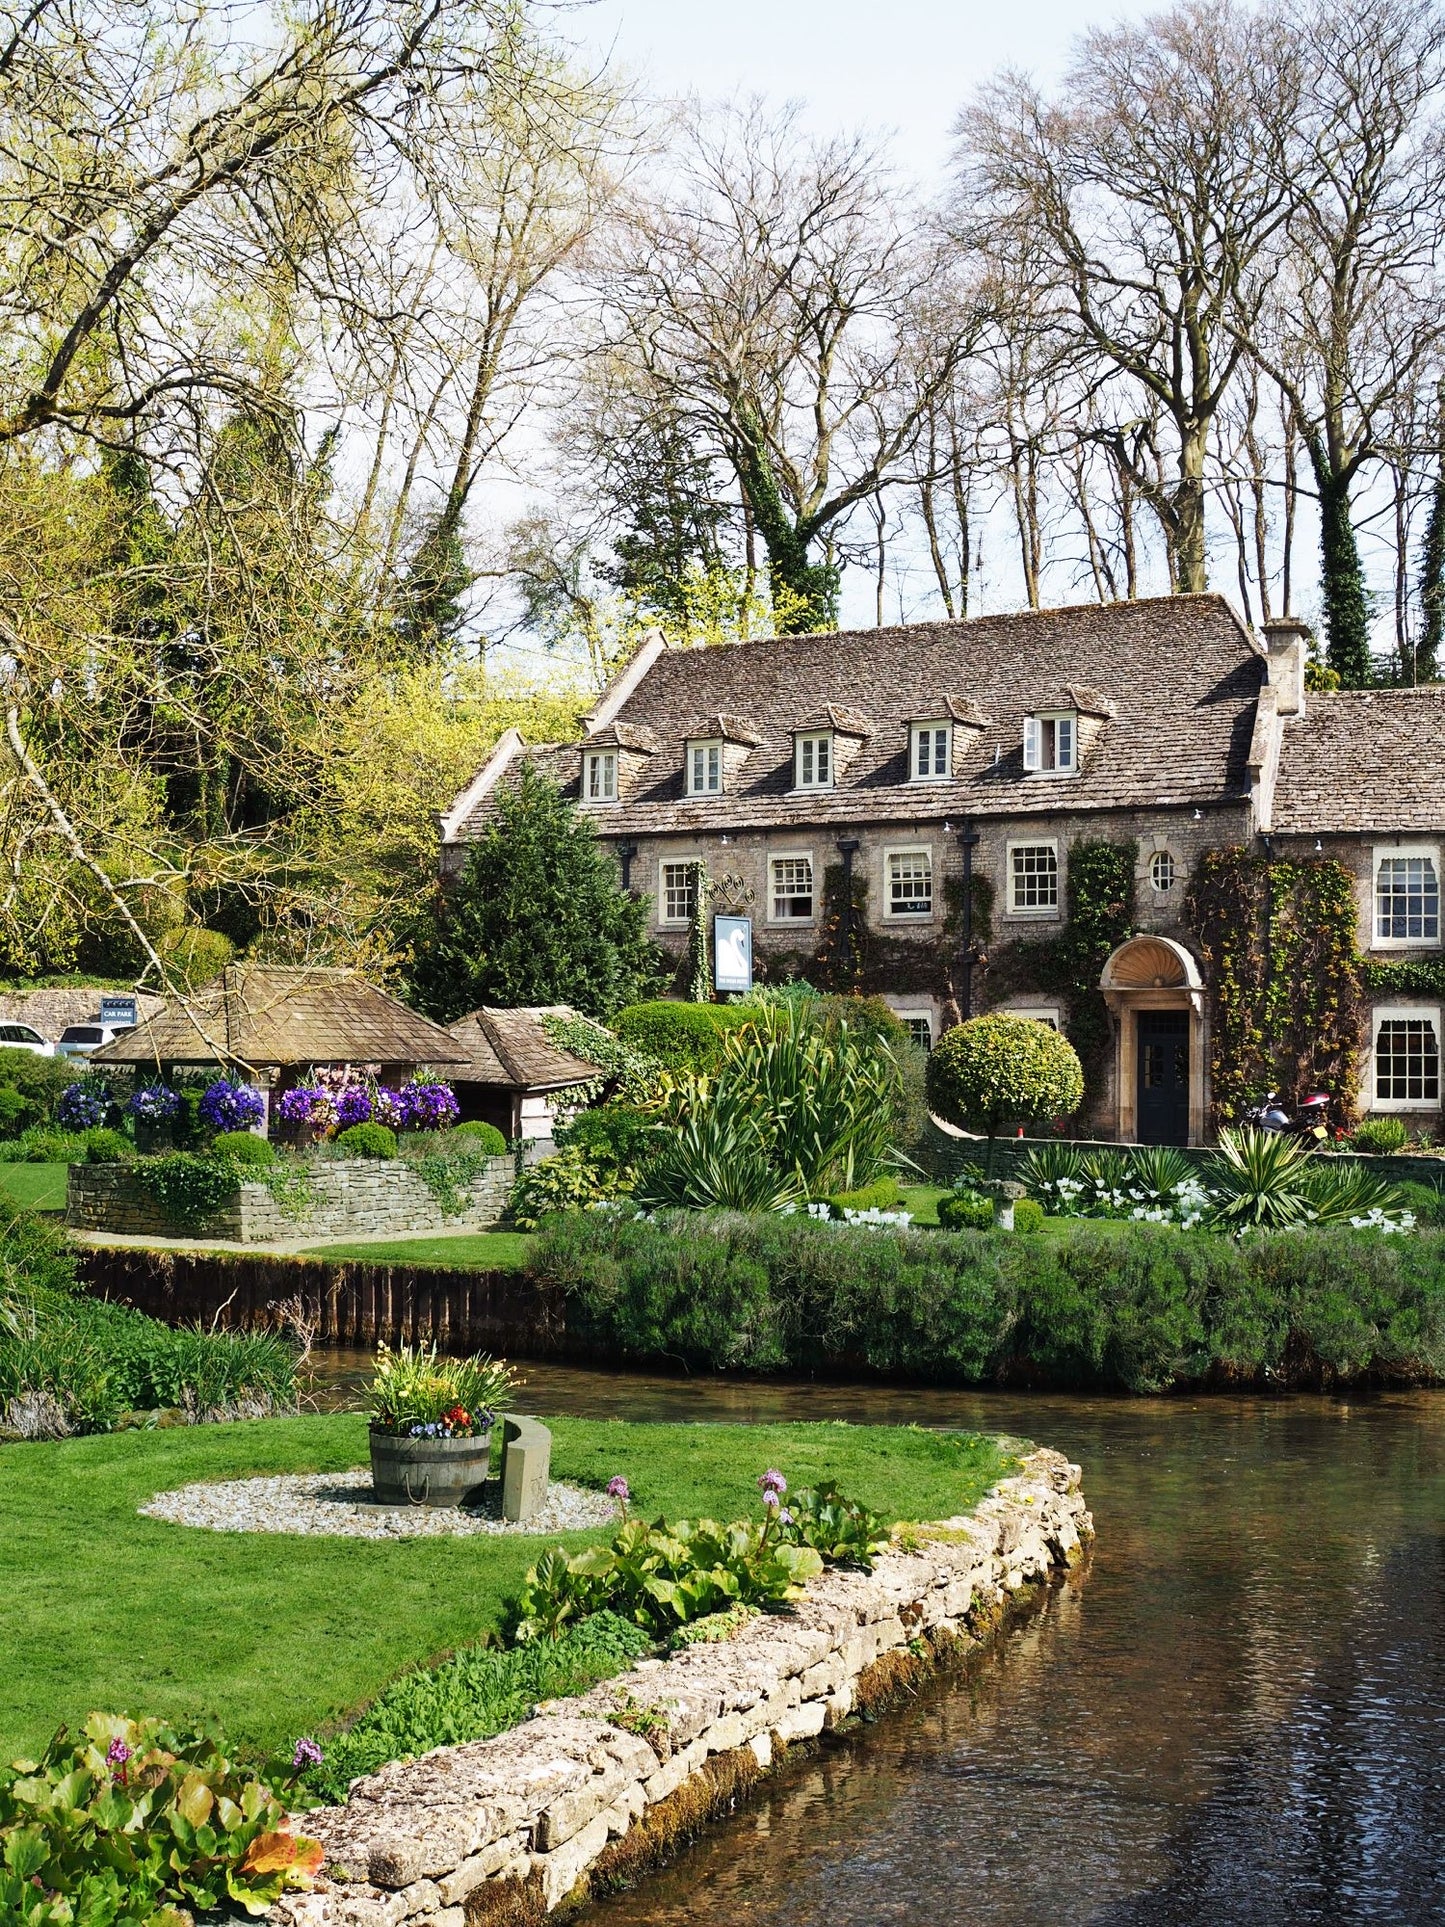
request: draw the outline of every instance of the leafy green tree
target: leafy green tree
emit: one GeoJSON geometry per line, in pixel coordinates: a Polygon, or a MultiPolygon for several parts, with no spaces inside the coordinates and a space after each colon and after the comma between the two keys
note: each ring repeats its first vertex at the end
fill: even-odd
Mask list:
{"type": "Polygon", "coordinates": [[[646,936],[646,903],[620,889],[611,860],[598,845],[591,825],[570,807],[554,784],[527,765],[517,785],[502,794],[494,820],[476,843],[458,880],[442,888],[413,948],[411,983],[416,1002],[432,1015],[447,1022],[483,1004],[502,1007],[565,1003],[592,1017],[605,1018],[623,1006],[643,999],[664,982],[661,954],[646,936]]]}
{"type": "Polygon", "coordinates": [[[947,1030],[929,1058],[927,1080],[929,1100],[934,1111],[956,1127],[985,1131],[991,1142],[1002,1125],[1070,1115],[1081,1105],[1084,1089],[1081,1062],[1068,1040],[1038,1019],[988,1014],[947,1030]]]}

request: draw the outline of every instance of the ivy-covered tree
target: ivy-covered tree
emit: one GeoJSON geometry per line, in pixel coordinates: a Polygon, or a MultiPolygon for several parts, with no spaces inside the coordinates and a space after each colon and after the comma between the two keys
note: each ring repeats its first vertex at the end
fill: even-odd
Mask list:
{"type": "Polygon", "coordinates": [[[497,1007],[566,1004],[598,1020],[650,995],[672,976],[646,934],[646,902],[620,889],[612,861],[598,845],[591,824],[568,805],[555,785],[526,765],[516,786],[502,793],[494,820],[474,845],[460,877],[442,888],[412,948],[411,989],[418,1006],[444,1022],[485,1004],[497,1007]]]}

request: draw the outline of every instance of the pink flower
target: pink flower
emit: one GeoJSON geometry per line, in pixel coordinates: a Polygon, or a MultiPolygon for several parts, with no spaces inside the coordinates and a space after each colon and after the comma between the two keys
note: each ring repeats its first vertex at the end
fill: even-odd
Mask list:
{"type": "Polygon", "coordinates": [[[607,1483],[606,1494],[618,1501],[625,1507],[630,1499],[630,1490],[627,1480],[620,1475],[616,1475],[607,1483]]]}

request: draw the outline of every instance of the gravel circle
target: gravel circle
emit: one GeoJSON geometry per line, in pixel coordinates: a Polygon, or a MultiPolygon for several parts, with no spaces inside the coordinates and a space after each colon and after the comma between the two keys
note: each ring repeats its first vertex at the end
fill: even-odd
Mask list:
{"type": "Polygon", "coordinates": [[[213,1531],[354,1537],[379,1540],[431,1536],[498,1535],[542,1535],[615,1523],[619,1516],[618,1505],[604,1494],[560,1482],[551,1483],[542,1509],[526,1521],[509,1522],[492,1512],[442,1508],[382,1506],[371,1499],[372,1475],[366,1468],[349,1472],[252,1478],[226,1482],[196,1483],[158,1495],[138,1510],[144,1516],[213,1531]]]}

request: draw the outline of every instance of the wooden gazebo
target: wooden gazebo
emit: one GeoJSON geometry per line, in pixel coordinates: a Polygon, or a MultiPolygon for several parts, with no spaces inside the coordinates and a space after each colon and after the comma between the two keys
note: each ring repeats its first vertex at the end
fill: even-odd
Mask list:
{"type": "Polygon", "coordinates": [[[284,1089],[297,1082],[300,1073],[311,1068],[349,1064],[374,1066],[383,1083],[402,1082],[421,1066],[434,1066],[444,1075],[467,1061],[467,1052],[446,1029],[426,1019],[349,969],[241,964],[229,966],[213,983],[185,998],[168,998],[162,1008],[91,1057],[91,1063],[104,1066],[148,1067],[163,1075],[170,1066],[214,1065],[284,1089]]]}
{"type": "Polygon", "coordinates": [[[602,1068],[558,1046],[547,1035],[543,1019],[576,1015],[568,1006],[480,1008],[451,1024],[448,1034],[455,1050],[464,1054],[464,1062],[454,1063],[448,1073],[464,1117],[493,1123],[509,1141],[532,1140],[541,1151],[551,1146],[558,1094],[604,1076],[602,1068]]]}

